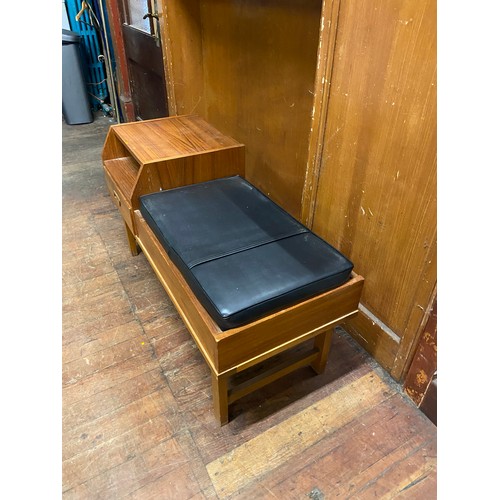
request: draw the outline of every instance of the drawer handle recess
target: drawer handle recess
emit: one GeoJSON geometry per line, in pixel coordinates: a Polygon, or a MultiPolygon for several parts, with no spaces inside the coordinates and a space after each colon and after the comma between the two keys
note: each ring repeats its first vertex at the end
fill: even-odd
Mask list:
{"type": "Polygon", "coordinates": [[[121,207],[121,200],[116,192],[116,191],[113,190],[113,195],[116,199],[119,207],[120,205],[121,207]]]}

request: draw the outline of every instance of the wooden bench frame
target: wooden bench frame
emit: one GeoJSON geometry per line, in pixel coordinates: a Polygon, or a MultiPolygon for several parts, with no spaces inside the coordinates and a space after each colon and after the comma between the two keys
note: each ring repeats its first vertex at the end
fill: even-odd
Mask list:
{"type": "Polygon", "coordinates": [[[319,374],[324,371],[328,357],[334,326],[357,313],[364,278],[353,273],[349,281],[341,286],[243,326],[227,330],[221,330],[200,303],[179,271],[138,210],[135,210],[135,219],[137,232],[136,240],[184,322],[211,370],[213,402],[216,416],[221,425],[228,423],[228,406],[236,400],[297,369],[309,365],[319,374]],[[272,368],[237,386],[230,387],[231,377],[275,355],[313,338],[314,346],[312,350],[272,368]]]}
{"type": "Polygon", "coordinates": [[[125,226],[130,251],[134,256],[141,249],[170,297],[211,370],[214,408],[221,425],[228,423],[228,405],[255,390],[301,367],[310,365],[317,373],[323,372],[328,358],[333,327],[357,313],[364,278],[353,273],[349,281],[341,286],[243,326],[222,331],[204,309],[139,212],[139,199],[141,195],[232,175],[245,176],[244,145],[224,135],[197,115],[186,115],[114,125],[110,127],[102,153],[105,179],[111,198],[121,213],[125,226]],[[314,338],[313,350],[301,355],[293,355],[291,360],[276,364],[266,371],[235,386],[231,386],[233,375],[240,373],[278,354],[314,338]]]}

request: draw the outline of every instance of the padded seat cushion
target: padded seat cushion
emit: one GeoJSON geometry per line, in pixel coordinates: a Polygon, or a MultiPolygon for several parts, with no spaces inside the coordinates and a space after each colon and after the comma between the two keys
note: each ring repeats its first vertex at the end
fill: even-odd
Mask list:
{"type": "Polygon", "coordinates": [[[347,258],[292,217],[243,178],[235,176],[144,195],[140,199],[140,212],[201,303],[222,330],[234,328],[340,285],[349,279],[353,266],[347,258]]]}

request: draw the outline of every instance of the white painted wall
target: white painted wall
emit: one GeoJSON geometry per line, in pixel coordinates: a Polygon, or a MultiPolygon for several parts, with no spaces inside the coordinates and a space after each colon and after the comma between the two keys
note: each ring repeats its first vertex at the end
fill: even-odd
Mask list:
{"type": "Polygon", "coordinates": [[[63,0],[62,3],[62,29],[66,29],[69,30],[71,29],[69,24],[66,6],[65,1],[63,0]]]}

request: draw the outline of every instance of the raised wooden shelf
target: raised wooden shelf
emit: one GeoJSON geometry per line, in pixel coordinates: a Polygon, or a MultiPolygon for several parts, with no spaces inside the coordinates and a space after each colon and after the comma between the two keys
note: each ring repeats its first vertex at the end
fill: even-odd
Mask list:
{"type": "Polygon", "coordinates": [[[113,201],[119,209],[124,220],[130,248],[133,255],[137,255],[136,234],[134,212],[139,206],[139,197],[148,193],[233,175],[245,176],[244,161],[244,145],[225,135],[197,115],[185,115],[128,123],[111,126],[107,135],[102,153],[102,157],[106,183],[113,201]]]}
{"type": "Polygon", "coordinates": [[[133,189],[136,183],[138,174],[138,165],[132,157],[125,157],[104,161],[104,167],[106,172],[117,186],[120,186],[120,189],[125,197],[130,200],[132,197],[133,189]]]}

